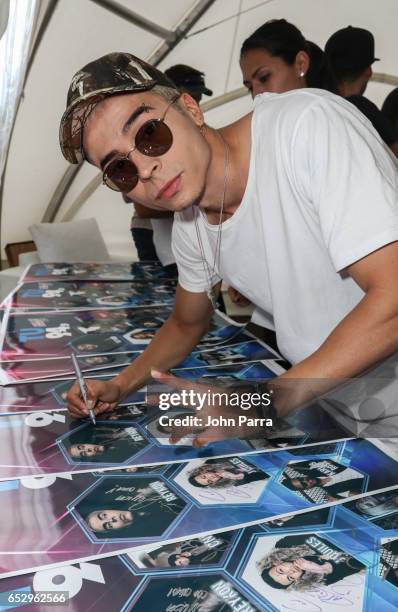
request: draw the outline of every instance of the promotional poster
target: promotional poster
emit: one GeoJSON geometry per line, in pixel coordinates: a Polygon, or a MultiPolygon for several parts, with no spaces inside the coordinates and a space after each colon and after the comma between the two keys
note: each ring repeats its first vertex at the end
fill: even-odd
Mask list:
{"type": "MultiPolygon", "coordinates": [[[[219,364],[219,366],[251,361],[278,358],[276,353],[260,341],[253,341],[209,349],[196,350],[179,364],[178,368],[188,368],[219,364]]],[[[47,378],[68,376],[74,373],[71,357],[60,357],[49,359],[39,359],[23,361],[1,361],[0,378],[1,384],[11,384],[19,380],[24,382],[42,380],[47,378]]],[[[121,366],[128,366],[141,352],[128,352],[122,353],[116,352],[112,354],[78,355],[78,361],[82,372],[87,372],[121,366]]],[[[108,341],[113,339],[107,336],[108,341]]]]}
{"type": "MultiPolygon", "coordinates": [[[[50,312],[26,314],[12,314],[8,308],[5,314],[0,331],[1,355],[2,360],[29,360],[53,357],[69,356],[72,351],[81,355],[103,354],[144,350],[157,331],[172,312],[169,306],[141,309],[104,309],[82,310],[75,312],[50,312]]],[[[236,343],[248,340],[253,340],[253,336],[222,313],[216,312],[213,317],[209,330],[197,345],[197,350],[209,349],[230,342],[236,343]]]]}
{"type": "MultiPolygon", "coordinates": [[[[397,587],[389,575],[396,559],[394,545],[398,540],[398,531],[383,542],[380,562],[376,561],[378,538],[369,537],[349,509],[348,503],[333,507],[285,516],[279,520],[271,520],[249,527],[182,539],[171,544],[153,545],[121,555],[40,570],[35,573],[1,579],[0,584],[0,604],[4,606],[18,600],[26,602],[25,609],[40,612],[41,604],[29,604],[29,597],[40,597],[41,592],[55,594],[64,593],[65,600],[77,612],[85,612],[89,606],[121,610],[150,609],[151,602],[148,598],[155,596],[157,609],[166,612],[175,600],[188,611],[192,602],[206,604],[206,611],[262,610],[273,612],[277,610],[317,610],[321,612],[333,612],[341,608],[355,612],[370,612],[377,609],[390,612],[396,609],[393,597],[397,587]]],[[[365,504],[373,496],[364,496],[357,501],[365,504]]]]}
{"type": "MultiPolygon", "coordinates": [[[[396,555],[397,530],[383,542],[380,562],[375,561],[378,551],[378,538],[367,534],[349,508],[349,503],[337,506],[289,515],[245,528],[186,538],[170,544],[146,546],[144,550],[127,552],[126,554],[40,570],[35,573],[1,579],[0,584],[0,604],[5,606],[15,600],[25,601],[24,609],[40,612],[40,604],[29,604],[29,597],[40,597],[41,593],[64,594],[65,600],[77,612],[85,612],[89,607],[122,610],[149,610],[154,599],[158,610],[166,612],[175,604],[184,610],[199,609],[201,604],[206,605],[203,610],[226,612],[258,610],[272,612],[279,610],[333,612],[341,608],[354,612],[371,612],[376,609],[391,612],[396,609],[396,586],[394,578],[396,555]]],[[[365,505],[372,496],[362,496],[356,503],[365,505]]]]}
{"type": "MultiPolygon", "coordinates": [[[[198,452],[192,446],[192,437],[184,438],[176,445],[170,446],[168,428],[160,424],[158,404],[149,408],[139,405],[129,406],[127,398],[116,412],[105,414],[106,420],[98,419],[96,425],[69,418],[65,412],[47,410],[39,399],[34,411],[27,414],[2,416],[0,431],[0,478],[4,479],[23,476],[68,471],[88,471],[94,467],[110,467],[120,465],[145,465],[156,463],[186,460],[199,456],[220,455],[253,450],[253,445],[248,442],[232,439],[217,442],[198,452]]],[[[202,373],[220,381],[224,372],[236,380],[270,379],[279,372],[278,366],[270,362],[255,362],[239,365],[239,370],[233,372],[215,367],[190,370],[177,370],[176,373],[190,378],[202,373]]],[[[71,382],[68,386],[60,384],[45,390],[47,400],[64,401],[71,382]]],[[[306,436],[304,431],[288,427],[282,434],[285,439],[292,433],[292,442],[304,440],[306,436]]],[[[178,413],[178,417],[192,415],[190,409],[178,413]]],[[[131,395],[142,398],[143,390],[131,395]]],[[[177,414],[172,412],[167,419],[167,423],[177,414]]],[[[276,446],[279,432],[273,432],[276,446]]]]}
{"type": "Polygon", "coordinates": [[[152,261],[138,261],[140,262],[126,263],[109,262],[99,263],[90,262],[80,263],[47,263],[31,264],[27,269],[21,279],[22,283],[44,281],[63,281],[74,280],[83,281],[98,280],[131,281],[144,279],[153,280],[160,280],[177,279],[173,270],[167,267],[163,267],[160,262],[152,261]]]}
{"type": "MultiPolygon", "coordinates": [[[[18,412],[23,408],[28,408],[32,411],[38,409],[53,409],[66,408],[65,400],[67,391],[70,387],[75,377],[73,372],[62,377],[65,381],[58,380],[29,383],[20,383],[0,387],[0,413],[4,414],[18,412]]],[[[200,367],[189,369],[176,369],[172,372],[178,376],[189,379],[201,379],[205,382],[210,378],[214,378],[221,384],[243,380],[269,379],[285,370],[272,359],[265,362],[250,362],[246,364],[235,364],[218,366],[200,367]]],[[[114,355],[119,359],[111,366],[107,364],[107,369],[90,371],[88,377],[106,380],[117,375],[124,366],[119,365],[119,360],[127,365],[137,353],[114,355]]],[[[144,391],[140,390],[131,394],[122,404],[134,401],[141,401],[145,399],[144,391]]],[[[36,360],[31,367],[32,362],[20,362],[24,368],[32,367],[32,371],[40,371],[44,360],[36,360]]],[[[84,363],[96,362],[104,357],[108,359],[107,355],[94,355],[79,359],[80,364],[82,359],[84,363]]],[[[268,348],[264,347],[260,349],[268,354],[268,348]]],[[[57,367],[58,362],[65,363],[60,358],[53,367],[57,367]]]]}
{"type": "MultiPolygon", "coordinates": [[[[81,420],[71,419],[64,410],[51,410],[51,401],[61,408],[68,388],[65,384],[44,388],[36,406],[18,406],[21,414],[3,415],[1,419],[0,438],[0,479],[64,472],[82,472],[97,468],[108,468],[124,465],[138,466],[186,461],[199,457],[214,457],[237,453],[247,454],[262,450],[284,449],[303,446],[321,442],[347,439],[345,432],[336,427],[327,414],[322,412],[314,423],[308,410],[304,410],[274,426],[265,427],[263,435],[257,439],[254,435],[247,439],[229,438],[210,443],[201,449],[193,448],[194,433],[185,435],[177,442],[169,442],[174,419],[191,419],[196,415],[192,409],[177,408],[161,413],[157,405],[149,407],[142,403],[128,403],[127,399],[116,411],[102,414],[93,425],[89,419],[81,420]]],[[[331,441],[331,445],[313,447],[319,453],[328,452],[335,447],[331,441]]],[[[37,399],[33,395],[18,398],[20,402],[33,403],[37,399]]],[[[300,466],[300,474],[308,474],[309,470],[300,466]]],[[[143,392],[135,392],[135,397],[142,397],[143,392]]],[[[284,486],[288,484],[284,474],[282,479],[284,486]]],[[[311,475],[316,473],[316,465],[310,471],[311,475]]],[[[312,500],[311,493],[305,499],[312,500]]]]}
{"type": "MultiPolygon", "coordinates": [[[[152,559],[158,556],[152,552],[173,541],[195,538],[272,519],[277,519],[273,526],[279,531],[258,551],[255,540],[251,548],[246,544],[238,556],[242,579],[248,583],[247,592],[252,592],[261,584],[264,595],[273,584],[268,578],[261,583],[264,565],[258,575],[250,570],[251,584],[245,569],[250,562],[258,563],[276,548],[304,547],[306,560],[318,563],[313,557],[326,551],[326,543],[301,538],[285,542],[279,530],[288,529],[288,522],[276,517],[301,510],[308,510],[325,503],[298,495],[282,483],[283,472],[293,463],[320,461],[319,447],[306,448],[298,460],[294,450],[214,459],[198,459],[185,464],[166,465],[154,467],[120,469],[102,473],[48,475],[4,481],[0,485],[0,501],[3,507],[14,509],[7,516],[7,530],[0,531],[0,565],[3,576],[30,571],[53,564],[60,564],[126,551],[130,548],[150,549],[152,559]]],[[[324,447],[323,463],[336,463],[363,475],[362,491],[356,498],[396,485],[397,464],[366,441],[355,440],[324,447]]],[[[329,586],[360,572],[353,561],[337,567],[333,565],[324,572],[315,571],[318,583],[322,573],[326,574],[324,583],[329,586]]],[[[351,555],[355,557],[367,546],[367,539],[362,545],[355,528],[359,530],[357,515],[350,513],[354,518],[354,528],[349,525],[355,544],[351,555]]],[[[347,540],[345,535],[331,559],[344,558],[344,550],[347,540]]],[[[314,533],[319,530],[306,523],[304,531],[314,533]]],[[[333,526],[339,530],[347,524],[341,521],[333,526]]],[[[302,532],[295,519],[294,530],[302,532]]],[[[337,503],[348,500],[342,497],[337,503]]]]}
{"type": "MultiPolygon", "coordinates": [[[[69,376],[66,380],[61,380],[56,379],[41,382],[29,383],[23,383],[0,387],[0,416],[16,413],[24,413],[48,411],[66,411],[66,395],[73,383],[73,379],[69,376]]],[[[134,392],[123,401],[121,402],[120,406],[133,402],[144,402],[146,395],[146,388],[134,392]]],[[[114,377],[116,373],[109,373],[104,370],[98,374],[94,372],[90,373],[91,378],[97,378],[101,380],[107,380],[114,377]]],[[[6,425],[6,419],[0,421],[6,425]]]]}
{"type": "MultiPolygon", "coordinates": [[[[37,359],[29,361],[2,361],[0,369],[0,385],[8,385],[19,381],[28,382],[36,382],[47,379],[54,378],[62,378],[75,376],[75,374],[71,357],[60,357],[62,358],[44,359],[37,359]]],[[[98,355],[76,356],[82,373],[86,373],[89,378],[93,372],[101,372],[101,370],[111,371],[113,367],[118,368],[129,365],[140,353],[136,352],[132,353],[122,353],[98,355]]]]}
{"type": "Polygon", "coordinates": [[[13,310],[78,310],[82,308],[142,307],[147,306],[172,305],[174,301],[176,281],[170,279],[162,283],[147,280],[147,278],[139,281],[107,282],[103,280],[91,281],[67,281],[33,282],[19,285],[10,296],[10,305],[13,310]]]}

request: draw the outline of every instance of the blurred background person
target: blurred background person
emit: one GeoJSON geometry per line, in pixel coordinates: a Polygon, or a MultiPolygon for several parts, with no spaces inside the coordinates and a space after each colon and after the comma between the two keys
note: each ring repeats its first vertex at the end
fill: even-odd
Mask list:
{"type": "Polygon", "coordinates": [[[365,29],[349,26],[335,32],[328,40],[325,46],[325,54],[332,77],[330,90],[347,99],[359,109],[371,122],[382,139],[398,157],[398,129],[386,114],[382,113],[374,103],[364,96],[367,85],[373,73],[372,68],[373,63],[379,59],[375,57],[375,41],[372,33],[365,29]]]}
{"type": "Polygon", "coordinates": [[[390,92],[386,98],[384,102],[381,111],[394,125],[398,130],[398,88],[396,88],[390,92]]]}
{"type": "Polygon", "coordinates": [[[288,91],[305,87],[315,87],[322,88],[327,77],[323,51],[319,46],[312,42],[307,41],[299,29],[284,19],[275,19],[266,22],[261,26],[243,42],[240,55],[240,65],[243,77],[243,83],[254,97],[258,94],[266,92],[273,93],[283,93],[288,91]]]}
{"type": "Polygon", "coordinates": [[[174,82],[181,92],[186,92],[199,103],[202,101],[202,95],[212,96],[213,92],[206,86],[204,73],[190,66],[182,64],[177,64],[164,71],[168,78],[174,82]]]}

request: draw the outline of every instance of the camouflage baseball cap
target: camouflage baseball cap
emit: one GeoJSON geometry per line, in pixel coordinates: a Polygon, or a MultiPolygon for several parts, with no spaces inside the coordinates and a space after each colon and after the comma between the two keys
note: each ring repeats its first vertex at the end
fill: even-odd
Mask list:
{"type": "Polygon", "coordinates": [[[146,62],[128,53],[115,52],[106,55],[86,65],[73,76],[69,89],[67,99],[67,107],[61,119],[59,137],[61,150],[65,158],[70,162],[76,164],[84,160],[84,154],[82,144],[83,129],[88,116],[97,104],[109,95],[126,92],[136,92],[148,90],[157,85],[168,87],[178,92],[174,83],[161,72],[146,62]]]}

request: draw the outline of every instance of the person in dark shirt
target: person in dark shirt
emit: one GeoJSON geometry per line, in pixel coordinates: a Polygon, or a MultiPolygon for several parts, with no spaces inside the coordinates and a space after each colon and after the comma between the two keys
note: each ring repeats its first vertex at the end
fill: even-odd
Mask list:
{"type": "Polygon", "coordinates": [[[398,129],[398,87],[389,93],[384,102],[382,106],[381,111],[385,117],[387,117],[394,125],[398,129]]]}
{"type": "Polygon", "coordinates": [[[380,111],[377,106],[363,95],[372,74],[372,64],[379,59],[375,57],[375,45],[374,38],[371,32],[365,29],[349,26],[334,33],[328,40],[325,46],[325,54],[332,78],[330,89],[335,93],[345,98],[359,109],[370,121],[382,139],[390,148],[398,157],[398,127],[390,120],[388,116],[380,111]]]}
{"type": "Polygon", "coordinates": [[[204,462],[204,464],[190,471],[188,480],[194,487],[213,488],[221,488],[241,486],[245,484],[262,480],[266,481],[269,478],[267,474],[255,466],[235,457],[227,459],[211,459],[204,462]]]}
{"type": "Polygon", "coordinates": [[[346,577],[363,571],[366,567],[356,559],[343,551],[334,544],[316,534],[309,533],[284,537],[276,543],[274,548],[257,563],[257,567],[264,582],[273,588],[303,591],[310,590],[319,585],[332,585],[342,580],[346,577]]]}

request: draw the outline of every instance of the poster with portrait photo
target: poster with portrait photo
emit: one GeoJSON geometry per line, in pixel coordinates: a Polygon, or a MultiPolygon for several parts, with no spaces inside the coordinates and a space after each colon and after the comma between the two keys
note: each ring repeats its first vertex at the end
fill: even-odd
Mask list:
{"type": "MultiPolygon", "coordinates": [[[[38,359],[26,361],[2,361],[0,368],[0,384],[6,385],[18,382],[36,382],[51,378],[59,378],[75,376],[75,373],[71,356],[47,359],[38,359]]],[[[141,353],[137,352],[123,353],[96,355],[80,356],[76,356],[82,373],[88,373],[89,378],[92,372],[99,372],[103,370],[111,371],[114,368],[126,367],[141,353]]]]}
{"type": "MultiPolygon", "coordinates": [[[[396,608],[396,587],[379,577],[380,540],[367,530],[349,528],[346,521],[347,512],[342,504],[333,508],[321,508],[285,516],[286,520],[272,519],[242,528],[180,538],[171,542],[152,542],[137,550],[132,549],[121,555],[102,558],[93,557],[83,562],[41,569],[34,573],[2,579],[0,583],[0,602],[9,593],[34,593],[38,591],[58,591],[61,584],[68,593],[68,602],[75,612],[85,612],[89,608],[137,610],[135,606],[148,585],[157,584],[158,578],[166,578],[170,595],[191,596],[192,583],[188,583],[183,591],[174,586],[182,577],[203,576],[217,576],[218,591],[225,593],[222,605],[241,606],[240,610],[247,610],[248,603],[239,600],[239,593],[245,593],[256,610],[286,609],[280,603],[287,599],[286,608],[335,612],[336,607],[353,611],[378,609],[391,612],[396,608]],[[277,581],[287,577],[292,579],[287,589],[277,581]]],[[[55,481],[48,490],[54,489],[54,499],[62,494],[55,481]]],[[[397,539],[398,533],[382,540],[383,545],[397,539]]],[[[382,557],[391,566],[391,550],[382,557]]],[[[156,605],[160,593],[150,585],[148,593],[156,593],[156,605]]],[[[111,555],[111,544],[102,542],[105,551],[111,555]]],[[[32,611],[41,612],[41,608],[32,606],[32,611]]],[[[74,535],[76,527],[71,527],[69,533],[74,535]]]]}
{"type": "Polygon", "coordinates": [[[91,541],[122,540],[133,540],[138,538],[148,540],[155,540],[167,534],[175,521],[187,507],[187,503],[158,476],[141,476],[117,477],[104,475],[94,487],[71,506],[72,513],[88,536],[91,541]]]}
{"type": "MultiPolygon", "coordinates": [[[[62,380],[52,379],[39,382],[27,383],[19,383],[6,386],[0,386],[0,415],[18,413],[56,411],[66,411],[66,399],[67,393],[73,383],[73,379],[71,377],[62,380]]],[[[143,401],[145,397],[145,391],[136,391],[120,404],[143,401]]],[[[103,370],[100,376],[96,372],[89,375],[92,377],[97,377],[102,380],[108,380],[112,375],[105,375],[103,370]]]]}
{"type": "MultiPolygon", "coordinates": [[[[179,541],[195,540],[219,532],[239,531],[233,555],[228,554],[224,561],[233,564],[228,567],[228,573],[234,577],[255,531],[264,534],[267,528],[264,521],[304,510],[306,506],[302,500],[285,498],[281,489],[275,482],[268,484],[265,495],[255,504],[247,504],[243,496],[236,505],[199,505],[176,483],[175,478],[184,466],[170,465],[148,470],[143,469],[133,472],[119,469],[102,473],[64,474],[25,478],[0,482],[0,503],[5,507],[13,507],[13,513],[7,516],[7,529],[0,532],[0,575],[4,576],[59,564],[93,559],[99,556],[123,553],[157,548],[179,541]],[[145,526],[146,512],[156,512],[152,488],[147,492],[148,479],[152,482],[162,481],[166,487],[155,485],[155,491],[167,497],[166,489],[173,492],[181,502],[186,504],[185,508],[164,534],[143,538],[142,534],[126,541],[118,536],[125,535],[124,529],[134,524],[135,512],[142,512],[141,523],[145,526]],[[109,529],[106,539],[103,531],[95,531],[99,537],[93,535],[92,529],[102,529],[98,521],[114,523],[115,529],[109,529]],[[91,512],[98,513],[90,518],[90,527],[85,520],[91,512]],[[243,526],[248,536],[242,535],[243,526]]],[[[341,517],[333,523],[329,520],[323,525],[319,525],[319,516],[314,516],[312,531],[330,532],[336,544],[354,556],[361,550],[361,560],[367,559],[368,551],[375,550],[367,532],[346,525],[345,519],[347,511],[342,512],[341,517]]],[[[296,530],[311,532],[310,520],[297,518],[295,524],[296,530]]],[[[272,473],[272,465],[261,456],[255,459],[256,464],[272,473]]],[[[177,568],[169,568],[171,573],[192,570],[177,568]]],[[[336,517],[341,506],[337,505],[331,515],[336,517]]],[[[291,534],[293,528],[287,524],[285,533],[291,534]]],[[[278,537],[285,530],[278,526],[278,537]]],[[[160,525],[157,518],[154,525],[160,525]]]]}
{"type": "MultiPolygon", "coordinates": [[[[198,351],[205,351],[217,350],[230,345],[240,344],[245,342],[256,341],[261,345],[261,354],[266,354],[275,359],[280,358],[280,355],[263,342],[257,339],[240,324],[232,320],[225,314],[219,311],[215,311],[209,326],[209,330],[200,340],[194,350],[195,356],[198,351]]],[[[147,345],[156,333],[156,326],[148,324],[144,317],[142,317],[142,325],[137,324],[133,326],[124,333],[122,337],[127,346],[147,345]]],[[[191,367],[199,364],[192,353],[191,360],[191,362],[189,357],[184,367],[191,367]]],[[[162,306],[164,312],[170,312],[170,306],[162,306]]],[[[257,345],[253,350],[260,350],[257,345]]],[[[144,314],[147,309],[141,310],[144,314]]]]}
{"type": "Polygon", "coordinates": [[[94,469],[135,463],[139,465],[151,463],[140,459],[146,451],[150,457],[151,443],[139,423],[142,417],[137,417],[130,413],[129,407],[121,408],[124,413],[123,420],[98,419],[95,426],[88,419],[83,421],[70,419],[65,412],[37,411],[30,413],[12,416],[3,416],[0,431],[0,480],[10,478],[66,472],[87,472],[94,469]]]}
{"type": "Polygon", "coordinates": [[[394,516],[394,524],[398,519],[398,489],[391,489],[391,490],[366,496],[354,501],[347,502],[344,507],[367,520],[372,521],[379,525],[379,519],[390,516],[394,516]]]}
{"type": "Polygon", "coordinates": [[[53,310],[74,311],[84,308],[115,308],[172,305],[174,301],[176,282],[171,280],[161,283],[156,282],[152,283],[146,280],[133,282],[77,281],[62,282],[58,281],[21,284],[10,294],[10,306],[12,311],[40,310],[44,311],[48,309],[53,310]]]}
{"type": "MultiPolygon", "coordinates": [[[[300,498],[287,501],[278,495],[279,485],[270,497],[264,496],[255,503],[248,503],[247,493],[243,494],[248,485],[236,487],[235,504],[202,505],[196,502],[175,480],[185,466],[177,463],[165,466],[162,472],[154,474],[152,470],[135,472],[116,470],[106,471],[101,475],[96,472],[47,474],[34,477],[30,476],[0,482],[0,505],[14,509],[7,517],[7,529],[0,531],[0,575],[31,571],[56,563],[73,562],[101,555],[121,553],[134,548],[157,542],[159,546],[177,540],[206,535],[215,531],[223,531],[237,528],[247,523],[261,522],[276,515],[293,512],[306,506],[300,498]],[[125,530],[135,518],[134,512],[141,512],[141,526],[148,524],[149,536],[144,538],[142,529],[132,538],[130,531],[125,530]],[[164,511],[171,522],[164,534],[154,533],[154,525],[164,525],[165,518],[160,517],[153,522],[150,516],[164,511]],[[96,537],[91,529],[98,530],[98,521],[107,521],[118,525],[116,530],[105,532],[95,531],[96,537]],[[162,481],[164,486],[149,487],[147,492],[144,480],[149,478],[153,482],[162,481]],[[172,504],[167,511],[161,507],[159,498],[163,495],[165,504],[169,500],[172,504]],[[176,507],[184,505],[184,511],[177,517],[172,513],[176,507]],[[90,528],[85,519],[93,512],[98,514],[90,520],[90,528]],[[171,499],[168,494],[169,489],[178,499],[171,499]],[[145,489],[135,495],[137,489],[145,489]]],[[[270,483],[264,475],[276,470],[265,455],[250,459],[254,465],[262,470],[263,483],[270,483]]]]}
{"type": "Polygon", "coordinates": [[[146,584],[132,596],[129,603],[130,609],[139,612],[147,612],[156,600],[156,609],[160,612],[169,612],[173,610],[180,610],[204,612],[234,612],[238,610],[245,612],[261,612],[261,609],[254,605],[249,597],[245,594],[231,581],[227,575],[220,573],[209,573],[203,575],[181,576],[150,578],[146,584]]]}
{"type": "Polygon", "coordinates": [[[249,341],[206,349],[202,351],[194,351],[192,355],[186,358],[180,365],[181,368],[204,367],[218,365],[237,363],[270,359],[278,359],[279,355],[263,342],[259,340],[247,340],[249,341]]]}
{"type": "MultiPolygon", "coordinates": [[[[229,455],[248,452],[248,445],[244,440],[228,439],[215,442],[202,449],[197,449],[192,446],[192,440],[184,440],[185,445],[175,444],[161,444],[155,436],[158,432],[147,429],[146,425],[156,420],[157,408],[127,400],[115,410],[98,417],[94,426],[89,419],[78,420],[70,418],[65,410],[42,409],[40,402],[35,408],[20,408],[21,414],[3,415],[0,431],[0,480],[34,475],[59,473],[63,471],[74,472],[84,472],[99,468],[109,468],[118,465],[141,467],[154,464],[183,462],[199,457],[229,455]]],[[[71,382],[67,381],[48,389],[48,400],[57,396],[59,401],[64,401],[71,382]]],[[[163,437],[162,442],[168,442],[168,438],[163,437]]]]}
{"type": "Polygon", "coordinates": [[[133,565],[136,570],[142,570],[148,573],[162,571],[166,571],[175,568],[187,570],[194,568],[213,567],[221,567],[228,554],[232,551],[238,532],[233,530],[189,539],[161,546],[155,545],[146,548],[145,551],[131,553],[126,555],[133,565]]]}
{"type": "Polygon", "coordinates": [[[45,312],[28,314],[10,313],[9,308],[5,313],[4,321],[0,331],[1,355],[2,360],[29,360],[53,357],[69,356],[72,351],[83,354],[108,353],[123,350],[137,350],[131,347],[131,343],[125,343],[122,336],[130,330],[139,329],[159,329],[170,313],[170,307],[163,306],[143,309],[130,308],[112,309],[97,309],[63,312],[45,312]],[[114,336],[118,339],[107,343],[105,339],[114,336]],[[80,351],[77,346],[89,344],[80,351]]]}
{"type": "Polygon", "coordinates": [[[60,281],[77,280],[81,281],[98,280],[130,281],[146,279],[151,280],[176,279],[175,271],[169,267],[163,267],[159,262],[153,261],[141,261],[130,263],[107,262],[101,263],[92,262],[76,263],[43,263],[31,264],[27,269],[22,277],[23,282],[51,281],[56,280],[60,281]]]}
{"type": "Polygon", "coordinates": [[[384,488],[396,486],[397,476],[394,472],[396,461],[368,440],[355,439],[335,443],[334,448],[328,444],[328,454],[316,456],[318,444],[301,448],[300,459],[291,459],[296,450],[280,450],[275,453],[275,457],[283,460],[278,476],[278,482],[285,491],[287,496],[293,495],[316,505],[341,501],[348,501],[353,496],[360,496],[367,492],[377,491],[384,488]]]}
{"type": "Polygon", "coordinates": [[[91,467],[96,464],[104,467],[125,464],[133,457],[140,455],[143,450],[149,446],[149,441],[138,427],[129,423],[102,422],[97,426],[87,424],[77,427],[72,431],[57,440],[58,446],[67,462],[73,465],[85,465],[91,467]]]}
{"type": "Polygon", "coordinates": [[[345,593],[344,608],[356,612],[363,609],[366,592],[366,565],[354,556],[338,546],[328,534],[315,532],[296,533],[287,535],[260,535],[253,539],[252,545],[246,553],[241,574],[242,579],[254,593],[258,594],[277,609],[295,609],[300,600],[301,607],[316,609],[325,612],[336,612],[336,592],[345,593]]]}
{"type": "Polygon", "coordinates": [[[319,460],[295,461],[289,462],[284,469],[280,481],[282,485],[304,498],[315,503],[326,503],[335,501],[357,495],[366,490],[367,479],[365,474],[342,463],[331,459],[317,459],[319,460]]]}
{"type": "Polygon", "coordinates": [[[203,506],[220,505],[255,504],[263,494],[267,486],[270,476],[267,472],[250,462],[250,457],[245,458],[236,456],[232,457],[215,458],[193,461],[183,467],[179,474],[173,480],[198,503],[203,506]]]}
{"type": "Polygon", "coordinates": [[[214,385],[220,384],[226,386],[235,384],[240,381],[267,380],[285,372],[281,366],[273,360],[265,360],[245,363],[229,364],[214,366],[188,368],[174,368],[170,371],[175,375],[190,380],[195,380],[200,383],[214,385]]]}
{"type": "Polygon", "coordinates": [[[308,512],[302,512],[298,514],[289,514],[274,519],[270,519],[264,522],[263,527],[266,531],[276,532],[280,530],[287,532],[290,530],[294,530],[307,528],[314,529],[314,527],[323,527],[331,523],[334,513],[333,508],[328,507],[309,510],[308,512]]]}

